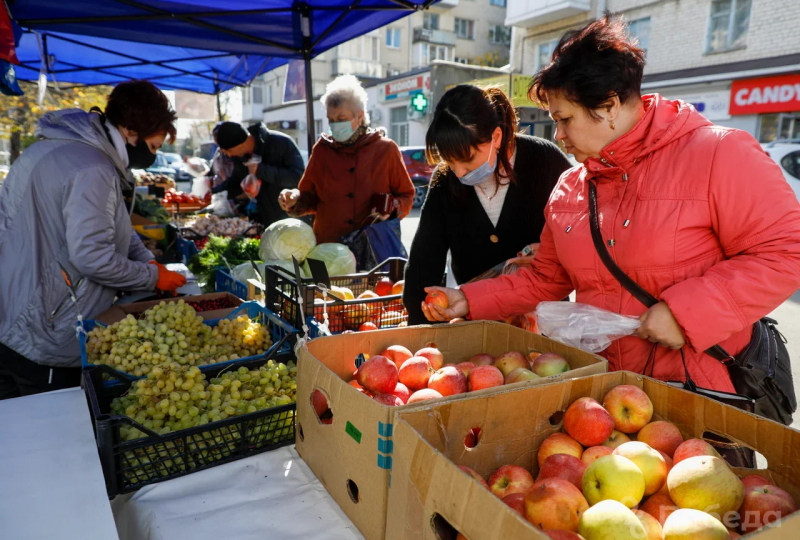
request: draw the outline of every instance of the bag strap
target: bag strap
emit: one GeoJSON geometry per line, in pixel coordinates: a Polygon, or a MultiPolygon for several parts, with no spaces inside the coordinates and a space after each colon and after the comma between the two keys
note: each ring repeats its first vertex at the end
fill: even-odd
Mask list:
{"type": "MultiPolygon", "coordinates": [[[[616,280],[638,300],[648,308],[657,304],[658,300],[629,277],[615,262],[608,251],[604,242],[600,228],[597,207],[597,190],[594,182],[589,181],[589,217],[592,240],[598,255],[605,266],[616,280]]],[[[704,351],[715,359],[725,364],[733,362],[734,358],[717,344],[704,351]]]]}

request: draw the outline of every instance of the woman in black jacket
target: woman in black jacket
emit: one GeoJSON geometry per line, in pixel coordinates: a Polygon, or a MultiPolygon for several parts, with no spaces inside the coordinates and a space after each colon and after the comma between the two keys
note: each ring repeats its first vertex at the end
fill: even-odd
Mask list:
{"type": "Polygon", "coordinates": [[[510,259],[519,264],[529,263],[535,253],[545,221],[543,210],[562,172],[570,168],[571,164],[557,146],[546,140],[517,133],[518,119],[512,104],[500,87],[481,88],[471,85],[459,85],[446,92],[437,106],[426,136],[426,152],[430,162],[439,164],[432,177],[407,265],[403,301],[409,313],[409,325],[428,323],[423,312],[424,288],[441,284],[449,250],[454,278],[459,285],[467,282],[489,269],[510,259]],[[521,252],[528,245],[532,252],[522,257],[521,252]]]}

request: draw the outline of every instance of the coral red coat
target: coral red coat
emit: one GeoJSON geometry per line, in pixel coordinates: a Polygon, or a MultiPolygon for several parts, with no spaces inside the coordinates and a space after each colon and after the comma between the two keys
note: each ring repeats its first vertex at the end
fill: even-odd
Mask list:
{"type": "MultiPolygon", "coordinates": [[[[652,295],[667,303],[687,337],[686,358],[690,374],[699,387],[734,391],[726,368],[702,351],[719,342],[731,355],[740,352],[750,340],[753,323],[776,308],[800,288],[800,205],[780,170],[748,133],[711,124],[688,103],[668,100],[656,94],[644,97],[646,113],[633,129],[604,148],[600,156],[564,172],[546,207],[546,223],[533,267],[508,276],[464,286],[473,318],[498,320],[533,310],[540,301],[561,299],[576,289],[577,301],[627,315],[640,316],[646,308],[628,293],[605,268],[593,247],[588,220],[588,182],[597,182],[600,229],[617,264],[652,295]]],[[[652,344],[635,336],[614,341],[603,353],[612,369],[643,373],[652,344]]],[[[683,381],[684,377],[679,352],[659,347],[652,375],[661,380],[683,381]]]]}

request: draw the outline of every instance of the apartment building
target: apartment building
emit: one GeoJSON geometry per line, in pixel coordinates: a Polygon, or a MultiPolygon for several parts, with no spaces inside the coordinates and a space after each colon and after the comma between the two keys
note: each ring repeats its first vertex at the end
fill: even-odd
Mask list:
{"type": "MultiPolygon", "coordinates": [[[[338,75],[348,73],[356,75],[367,86],[382,80],[390,81],[397,88],[418,83],[418,87],[381,95],[375,124],[387,126],[390,135],[401,144],[409,144],[418,139],[419,127],[408,123],[422,120],[402,107],[417,93],[430,93],[429,77],[423,76],[434,61],[446,61],[477,66],[499,67],[508,64],[511,29],[505,26],[507,0],[442,0],[423,12],[418,12],[327,51],[312,61],[312,85],[315,99],[322,95],[327,83],[338,75]],[[391,111],[385,119],[381,114],[384,105],[391,111]]],[[[284,101],[287,73],[292,67],[284,66],[266,74],[243,91],[243,122],[249,123],[286,116],[284,101]],[[281,113],[269,114],[273,109],[280,109],[281,113]]],[[[306,128],[304,114],[297,119],[283,120],[272,125],[291,133],[303,147],[306,128]]],[[[315,131],[317,135],[328,128],[320,109],[315,103],[315,131]]]]}
{"type": "Polygon", "coordinates": [[[605,9],[622,14],[629,24],[630,33],[637,37],[648,53],[642,92],[657,92],[671,98],[679,98],[693,103],[700,112],[716,123],[746,130],[764,143],[779,138],[800,138],[800,31],[800,1],[791,0],[508,0],[506,24],[514,27],[511,55],[512,68],[519,73],[531,75],[548,62],[559,39],[566,31],[580,27],[600,16],[605,9]]]}

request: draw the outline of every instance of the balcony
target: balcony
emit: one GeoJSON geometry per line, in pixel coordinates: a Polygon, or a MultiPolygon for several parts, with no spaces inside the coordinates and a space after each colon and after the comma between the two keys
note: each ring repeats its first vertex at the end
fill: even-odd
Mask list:
{"type": "Polygon", "coordinates": [[[332,59],[332,72],[333,76],[344,74],[351,74],[358,77],[373,78],[384,78],[384,67],[378,62],[354,58],[340,57],[332,59]]]}
{"type": "Polygon", "coordinates": [[[443,9],[448,9],[453,7],[457,7],[459,4],[459,0],[441,0],[432,7],[443,9]]]}
{"type": "Polygon", "coordinates": [[[591,8],[591,0],[508,0],[505,26],[529,27],[538,26],[588,12],[591,8]]]}
{"type": "Polygon", "coordinates": [[[421,27],[414,28],[413,39],[413,43],[424,42],[441,45],[451,46],[455,46],[456,42],[456,36],[455,32],[442,30],[432,30],[421,27]]]}

